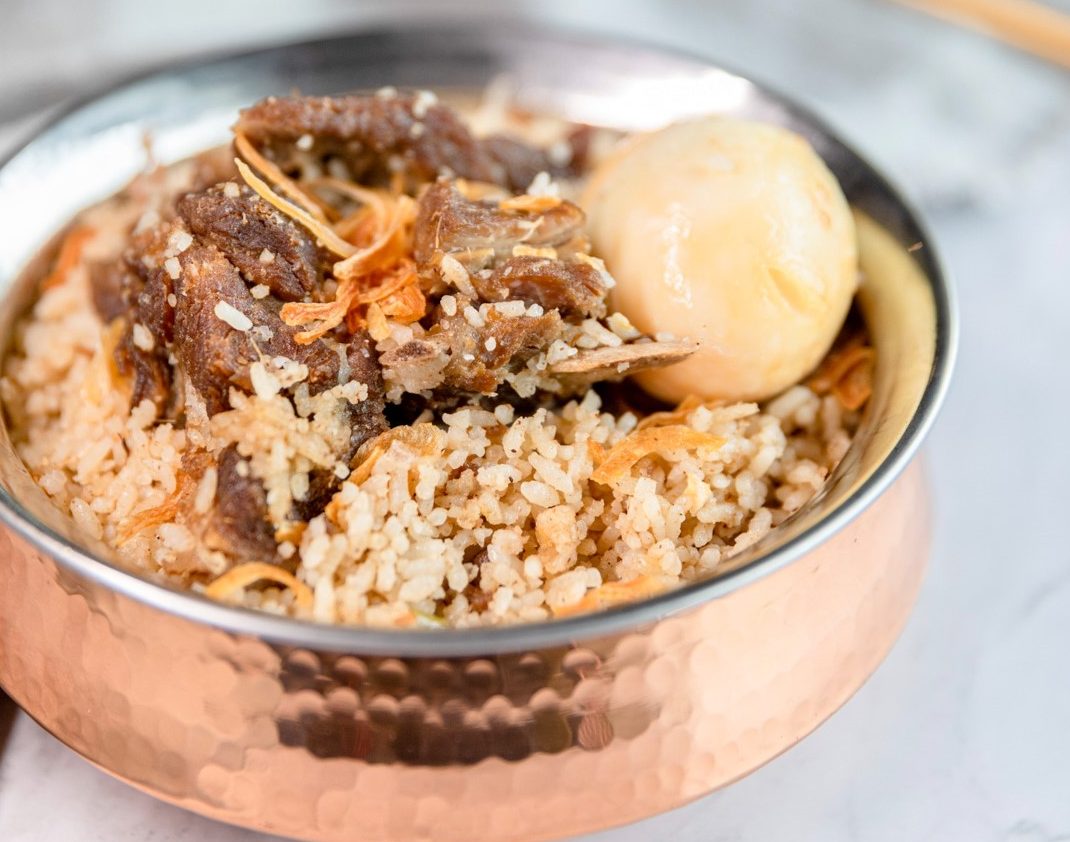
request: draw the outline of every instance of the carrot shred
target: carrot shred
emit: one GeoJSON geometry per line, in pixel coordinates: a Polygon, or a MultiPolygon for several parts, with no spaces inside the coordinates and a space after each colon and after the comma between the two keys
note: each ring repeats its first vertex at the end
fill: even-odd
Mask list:
{"type": "Polygon", "coordinates": [[[205,589],[204,594],[213,600],[228,601],[232,599],[250,585],[259,581],[269,581],[291,590],[299,607],[307,610],[312,607],[313,597],[311,589],[286,570],[275,565],[262,562],[248,562],[236,566],[211,582],[205,589]]]}
{"type": "Polygon", "coordinates": [[[588,591],[581,599],[574,603],[553,610],[555,617],[565,617],[598,610],[655,595],[665,590],[665,584],[657,577],[644,574],[626,582],[610,582],[588,591]]]}
{"type": "Polygon", "coordinates": [[[130,519],[126,521],[117,536],[116,545],[121,546],[143,531],[173,520],[178,514],[185,499],[192,488],[193,482],[191,477],[182,472],[178,478],[175,491],[161,504],[134,514],[130,519]]]}
{"type": "Polygon", "coordinates": [[[41,290],[47,290],[65,283],[70,273],[80,263],[85,245],[90,241],[96,232],[93,228],[86,226],[76,226],[67,233],[62,242],[53,269],[41,282],[41,290]]]}

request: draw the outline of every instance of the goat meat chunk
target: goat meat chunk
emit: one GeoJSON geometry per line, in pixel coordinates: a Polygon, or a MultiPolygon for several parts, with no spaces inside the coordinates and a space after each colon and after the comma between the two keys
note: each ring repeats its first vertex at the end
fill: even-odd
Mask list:
{"type": "Polygon", "coordinates": [[[249,368],[262,357],[284,356],[304,364],[310,369],[307,381],[313,394],[336,385],[340,364],[338,356],[322,342],[301,345],[294,340],[296,329],[284,324],[267,299],[254,299],[237,269],[218,248],[196,241],[180,255],[181,273],[175,282],[176,298],[174,333],[174,352],[192,384],[204,399],[209,416],[229,407],[229,387],[236,386],[247,392],[252,391],[249,368]]]}
{"type": "Polygon", "coordinates": [[[251,284],[264,284],[279,301],[297,301],[316,291],[323,282],[323,269],[331,263],[307,231],[263,201],[250,189],[244,186],[235,191],[232,184],[184,196],[177,204],[178,213],[193,234],[219,249],[242,273],[251,284]]]}
{"type": "Polygon", "coordinates": [[[601,272],[587,262],[569,262],[534,256],[512,257],[497,265],[492,271],[475,273],[471,279],[474,287],[484,301],[522,300],[528,304],[537,303],[546,310],[558,309],[563,316],[596,317],[604,316],[606,311],[605,300],[607,289],[601,272]]]}
{"type": "Polygon", "coordinates": [[[546,211],[538,212],[503,210],[497,202],[468,200],[450,182],[442,181],[428,187],[420,197],[414,229],[414,257],[424,272],[438,253],[451,254],[471,272],[484,268],[495,259],[511,255],[513,248],[520,245],[536,248],[561,246],[573,240],[582,230],[585,220],[584,212],[571,202],[563,201],[546,211]]]}
{"type": "Polygon", "coordinates": [[[270,97],[242,111],[235,128],[287,170],[299,170],[308,158],[336,157],[346,164],[354,180],[365,183],[388,183],[397,172],[405,176],[410,190],[443,174],[501,185],[515,191],[523,190],[537,173],[543,170],[555,175],[572,175],[571,167],[555,165],[549,153],[514,139],[499,136],[478,140],[453,110],[421,94],[396,94],[331,97],[270,97]]]}
{"type": "Polygon", "coordinates": [[[266,496],[262,483],[252,473],[247,462],[239,453],[236,445],[232,444],[220,451],[217,464],[217,481],[213,512],[207,536],[210,545],[237,559],[271,561],[275,559],[277,550],[274,530],[269,517],[266,496]]]}

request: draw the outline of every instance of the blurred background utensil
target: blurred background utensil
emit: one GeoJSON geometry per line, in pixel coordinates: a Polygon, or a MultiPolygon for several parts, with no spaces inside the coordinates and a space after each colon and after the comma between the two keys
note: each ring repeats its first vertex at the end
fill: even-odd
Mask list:
{"type": "Polygon", "coordinates": [[[1052,6],[1032,0],[896,0],[903,4],[957,23],[968,25],[1042,58],[1070,68],[1070,15],[1052,6]]]}

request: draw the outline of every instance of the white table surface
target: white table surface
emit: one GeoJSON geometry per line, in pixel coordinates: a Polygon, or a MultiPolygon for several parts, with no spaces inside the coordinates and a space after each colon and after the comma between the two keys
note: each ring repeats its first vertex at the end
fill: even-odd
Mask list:
{"type": "MultiPolygon", "coordinates": [[[[427,8],[483,14],[516,13],[657,40],[721,59],[813,105],[904,186],[925,211],[959,286],[963,332],[956,383],[926,451],[937,511],[933,562],[919,604],[900,643],[877,673],[846,707],[798,747],[731,788],[664,816],[591,838],[590,842],[660,840],[746,842],[913,842],[919,840],[1046,842],[1070,839],[1070,552],[1067,548],[1070,378],[1070,75],[971,33],[874,0],[726,2],[597,2],[366,4],[309,0],[294,4],[185,0],[163,19],[138,0],[69,4],[61,0],[4,0],[0,45],[0,120],[13,120],[126,68],[189,50],[294,37],[427,8]]],[[[143,796],[90,767],[6,704],[0,711],[0,839],[4,842],[180,842],[250,842],[268,838],[211,822],[143,796]]]]}

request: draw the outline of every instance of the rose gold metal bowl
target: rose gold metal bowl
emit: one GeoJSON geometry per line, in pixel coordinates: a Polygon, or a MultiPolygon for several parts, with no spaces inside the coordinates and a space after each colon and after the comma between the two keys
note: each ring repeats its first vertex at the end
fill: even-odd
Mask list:
{"type": "Polygon", "coordinates": [[[712,579],[640,603],[551,623],[471,631],[385,631],[321,626],[218,605],[110,565],[106,548],[81,538],[33,482],[0,431],[0,684],[42,725],[92,763],[158,797],[225,821],[310,840],[547,839],[628,822],[684,803],[746,774],[800,740],[841,705],[879,664],[906,620],[922,576],[928,541],[928,505],[920,470],[910,463],[941,402],[951,369],[955,332],[951,297],[926,231],[889,184],[813,117],[754,83],[698,60],[640,47],[516,29],[472,26],[381,31],[215,59],[153,73],[86,101],[45,129],[0,169],[0,328],[7,336],[40,274],[40,249],[74,212],[117,189],[143,165],[142,135],[149,131],[160,160],[175,160],[223,140],[236,108],[265,94],[298,88],[315,94],[393,84],[472,92],[504,72],[513,79],[522,102],[537,110],[628,129],[651,127],[690,114],[725,111],[786,124],[807,135],[835,172],[858,213],[866,281],[859,298],[879,352],[875,392],[856,443],[814,504],[712,579]]]}

